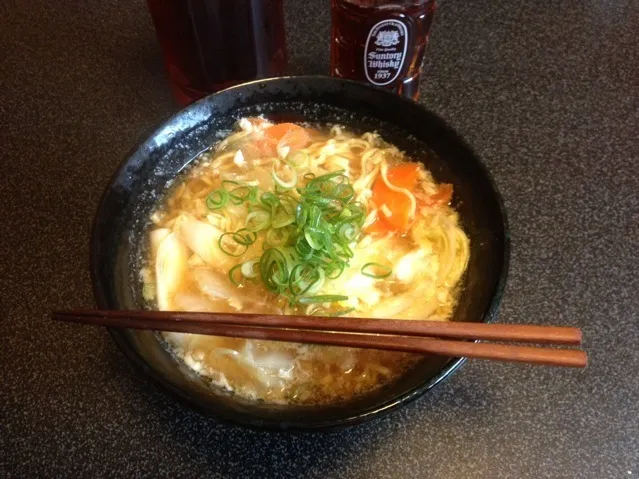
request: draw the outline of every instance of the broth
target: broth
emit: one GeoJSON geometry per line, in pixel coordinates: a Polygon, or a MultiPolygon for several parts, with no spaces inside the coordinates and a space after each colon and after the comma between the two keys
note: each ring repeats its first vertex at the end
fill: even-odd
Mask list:
{"type": "MultiPolygon", "coordinates": [[[[168,310],[353,316],[357,317],[450,320],[469,255],[469,243],[450,204],[453,186],[437,184],[421,164],[410,161],[404,154],[374,133],[356,135],[339,126],[316,128],[285,123],[274,125],[258,117],[239,121],[239,130],[201,155],[195,165],[182,176],[150,219],[148,259],[141,271],[145,297],[153,308],[168,310]]],[[[246,398],[276,403],[316,404],[342,401],[390,382],[422,357],[416,354],[164,332],[163,336],[180,360],[218,386],[246,398]]]]}

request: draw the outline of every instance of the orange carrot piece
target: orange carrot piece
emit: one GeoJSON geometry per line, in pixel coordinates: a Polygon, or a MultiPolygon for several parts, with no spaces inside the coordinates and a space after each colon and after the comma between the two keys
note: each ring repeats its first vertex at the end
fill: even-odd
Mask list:
{"type": "Polygon", "coordinates": [[[402,188],[405,188],[410,190],[414,189],[417,185],[419,178],[420,165],[416,163],[405,163],[396,166],[390,167],[387,172],[387,178],[392,185],[402,188]]]}
{"type": "MultiPolygon", "coordinates": [[[[376,227],[375,231],[367,229],[367,232],[376,233],[378,229],[383,229],[384,224],[388,226],[387,230],[394,230],[405,232],[410,225],[411,201],[405,194],[391,190],[386,184],[381,177],[378,176],[374,183],[372,190],[372,200],[380,209],[378,221],[384,222],[376,227]],[[392,214],[389,216],[385,216],[381,209],[385,205],[392,214]]],[[[419,180],[419,176],[420,166],[415,163],[407,163],[391,167],[387,171],[387,178],[390,183],[395,186],[412,190],[415,188],[419,180]]]]}
{"type": "Polygon", "coordinates": [[[405,195],[391,190],[385,185],[384,186],[385,192],[379,205],[380,209],[384,204],[390,211],[391,215],[387,216],[382,212],[380,212],[385,221],[390,225],[393,230],[404,232],[408,229],[411,221],[410,215],[411,211],[411,202],[405,195]]]}
{"type": "Polygon", "coordinates": [[[452,199],[453,193],[453,185],[445,183],[437,186],[437,190],[433,195],[427,196],[423,196],[419,198],[420,202],[428,206],[437,206],[446,205],[450,203],[452,199]]]}
{"type": "Polygon", "coordinates": [[[297,150],[305,147],[310,141],[310,135],[303,129],[298,130],[292,130],[287,133],[283,136],[279,142],[279,145],[291,148],[292,151],[297,150]]]}
{"type": "Polygon", "coordinates": [[[443,205],[445,204],[449,204],[452,199],[453,191],[453,184],[441,184],[438,188],[438,192],[430,199],[435,201],[439,204],[443,205]]]}
{"type": "Polygon", "coordinates": [[[394,229],[391,225],[379,216],[382,213],[378,213],[378,217],[373,223],[364,228],[364,232],[368,234],[377,235],[383,235],[394,229]]]}
{"type": "Polygon", "coordinates": [[[271,138],[278,141],[291,130],[301,129],[303,128],[293,123],[279,123],[271,126],[265,129],[264,133],[271,138]]]}
{"type": "Polygon", "coordinates": [[[290,149],[293,150],[299,149],[304,147],[310,142],[310,134],[302,127],[292,123],[280,123],[269,127],[264,130],[264,140],[271,145],[273,149],[279,146],[292,148],[290,149]]]}

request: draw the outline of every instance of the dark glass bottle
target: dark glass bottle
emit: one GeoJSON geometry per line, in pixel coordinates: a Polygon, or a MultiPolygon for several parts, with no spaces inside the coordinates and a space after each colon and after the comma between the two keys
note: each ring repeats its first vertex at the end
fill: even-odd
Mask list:
{"type": "Polygon", "coordinates": [[[245,81],[284,74],[286,68],[287,56],[284,25],[283,0],[147,0],[174,93],[180,103],[188,104],[210,93],[245,81]]]}
{"type": "Polygon", "coordinates": [[[387,88],[399,94],[415,99],[419,97],[419,84],[422,71],[422,64],[436,5],[434,0],[332,0],[331,75],[338,77],[364,81],[374,85],[387,88]]]}

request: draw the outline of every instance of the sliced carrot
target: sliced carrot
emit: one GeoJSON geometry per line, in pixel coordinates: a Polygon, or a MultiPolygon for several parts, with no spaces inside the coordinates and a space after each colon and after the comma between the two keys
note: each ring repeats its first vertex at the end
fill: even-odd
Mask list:
{"type": "Polygon", "coordinates": [[[241,150],[245,159],[248,160],[252,160],[265,157],[270,157],[275,155],[277,153],[275,151],[268,142],[262,141],[264,140],[260,138],[255,140],[250,141],[241,146],[241,150]]]}
{"type": "Polygon", "coordinates": [[[249,151],[254,153],[256,157],[269,157],[277,155],[276,148],[276,144],[269,137],[261,136],[257,136],[257,137],[249,141],[242,149],[246,148],[249,151]]]}
{"type": "MultiPolygon", "coordinates": [[[[387,226],[386,231],[393,230],[404,232],[410,227],[411,217],[411,202],[407,195],[390,189],[379,175],[373,184],[372,193],[372,200],[379,209],[378,220],[381,224],[374,229],[367,229],[367,231],[373,234],[387,226]],[[390,215],[386,216],[382,210],[390,211],[390,215]]],[[[415,188],[419,180],[419,176],[420,166],[415,163],[407,163],[391,167],[387,171],[387,179],[392,185],[410,190],[415,188]]]]}
{"type": "Polygon", "coordinates": [[[411,203],[408,197],[405,195],[391,190],[385,185],[378,189],[376,195],[374,190],[373,196],[375,201],[379,208],[383,209],[384,205],[392,213],[387,217],[382,211],[381,214],[385,221],[390,225],[392,229],[404,232],[407,230],[410,224],[411,203]]]}
{"type": "Polygon", "coordinates": [[[396,166],[390,167],[387,172],[387,178],[391,184],[401,188],[405,188],[410,190],[414,189],[417,185],[419,178],[420,165],[416,163],[405,163],[396,166]]]}
{"type": "Polygon", "coordinates": [[[436,192],[432,195],[428,196],[424,196],[419,198],[420,202],[428,206],[436,206],[447,205],[451,202],[453,194],[453,185],[445,183],[437,186],[436,192]]]}
{"type": "Polygon", "coordinates": [[[394,230],[394,228],[386,221],[382,218],[378,217],[373,223],[364,228],[364,232],[368,234],[377,235],[382,235],[394,230]]]}
{"type": "Polygon", "coordinates": [[[293,123],[279,123],[271,126],[265,129],[265,134],[275,140],[278,141],[288,133],[293,130],[302,129],[303,128],[293,123]]]}
{"type": "Polygon", "coordinates": [[[431,201],[433,201],[441,205],[448,204],[451,202],[453,193],[453,184],[440,184],[438,188],[438,192],[431,197],[431,201]]]}
{"type": "Polygon", "coordinates": [[[277,146],[282,146],[291,148],[293,150],[299,149],[304,147],[310,142],[310,134],[302,127],[292,123],[280,123],[267,128],[264,132],[266,137],[272,139],[277,146]]]}
{"type": "Polygon", "coordinates": [[[261,132],[257,132],[247,145],[247,149],[258,153],[258,156],[273,156],[277,155],[277,146],[288,147],[293,151],[304,147],[310,142],[310,136],[306,129],[298,125],[291,123],[279,123],[266,128],[261,132]]]}
{"type": "Polygon", "coordinates": [[[310,137],[308,133],[303,129],[299,130],[293,130],[289,131],[286,135],[284,135],[278,144],[278,146],[290,147],[292,151],[297,150],[305,147],[310,141],[310,137]]]}

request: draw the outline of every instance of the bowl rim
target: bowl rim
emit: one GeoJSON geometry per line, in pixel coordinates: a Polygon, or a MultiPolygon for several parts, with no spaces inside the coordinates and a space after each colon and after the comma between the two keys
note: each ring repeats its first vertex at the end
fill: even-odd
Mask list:
{"type": "MultiPolygon", "coordinates": [[[[105,215],[107,197],[115,181],[125,169],[134,153],[148,144],[172,122],[175,117],[208,101],[211,97],[243,90],[251,86],[265,83],[319,81],[348,84],[352,87],[372,90],[380,94],[420,108],[426,112],[446,130],[470,153],[493,190],[502,220],[503,232],[502,242],[503,248],[499,278],[494,287],[490,301],[481,319],[485,323],[491,323],[496,317],[504,292],[509,270],[511,245],[508,219],[503,198],[492,175],[481,158],[456,130],[441,117],[421,104],[393,93],[388,90],[360,82],[321,75],[296,75],[274,77],[246,82],[221,90],[205,97],[173,113],[154,126],[143,131],[110,177],[103,191],[91,226],[89,256],[89,267],[94,298],[99,308],[108,308],[109,304],[99,278],[100,262],[97,246],[99,235],[99,219],[105,215]]],[[[436,375],[405,393],[395,397],[369,410],[352,413],[337,419],[311,423],[297,422],[267,422],[249,417],[239,420],[217,414],[190,398],[155,372],[141,356],[129,346],[124,336],[124,330],[117,328],[106,328],[113,340],[128,359],[135,365],[136,369],[162,390],[198,412],[224,423],[262,430],[302,432],[315,431],[329,431],[362,423],[371,419],[386,416],[398,408],[414,401],[448,378],[464,364],[467,358],[451,358],[436,375]]]]}

